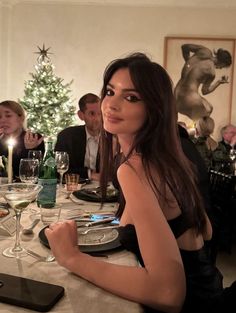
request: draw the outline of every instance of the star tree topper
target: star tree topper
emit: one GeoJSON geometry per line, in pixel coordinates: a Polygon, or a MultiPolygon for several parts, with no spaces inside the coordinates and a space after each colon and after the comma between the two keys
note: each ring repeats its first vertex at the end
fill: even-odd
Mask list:
{"type": "Polygon", "coordinates": [[[50,48],[50,47],[46,49],[45,50],[45,46],[43,43],[43,48],[41,48],[38,46],[37,46],[39,50],[38,52],[35,52],[35,54],[39,54],[39,56],[37,60],[40,61],[50,60],[49,56],[47,55],[49,54],[53,54],[49,52],[48,52],[50,48]]]}

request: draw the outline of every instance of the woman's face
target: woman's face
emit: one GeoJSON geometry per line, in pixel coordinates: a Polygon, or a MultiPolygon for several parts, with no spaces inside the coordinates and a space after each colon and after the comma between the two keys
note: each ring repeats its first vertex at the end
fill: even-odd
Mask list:
{"type": "Polygon", "coordinates": [[[20,116],[10,109],[6,107],[2,106],[0,106],[0,127],[1,133],[3,133],[6,135],[11,135],[18,134],[21,130],[23,126],[23,122],[24,120],[22,116],[20,116]]]}
{"type": "Polygon", "coordinates": [[[107,86],[106,91],[106,95],[102,102],[102,110],[104,125],[104,129],[109,132],[113,134],[129,136],[133,137],[142,126],[144,124],[146,117],[146,112],[145,105],[137,91],[134,86],[127,68],[117,70],[113,75],[107,86]]]}

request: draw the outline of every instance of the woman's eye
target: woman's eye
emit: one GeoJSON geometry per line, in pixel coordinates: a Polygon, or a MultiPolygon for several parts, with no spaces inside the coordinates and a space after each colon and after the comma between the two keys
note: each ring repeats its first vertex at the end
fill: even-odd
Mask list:
{"type": "Polygon", "coordinates": [[[134,95],[130,95],[125,98],[130,102],[137,102],[141,100],[140,98],[134,95]]]}
{"type": "Polygon", "coordinates": [[[114,91],[110,89],[107,89],[106,91],[106,95],[109,96],[113,96],[114,95],[114,91]]]}

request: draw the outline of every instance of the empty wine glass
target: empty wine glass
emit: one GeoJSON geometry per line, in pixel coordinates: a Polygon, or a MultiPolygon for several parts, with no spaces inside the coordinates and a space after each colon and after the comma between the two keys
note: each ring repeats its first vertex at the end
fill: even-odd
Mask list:
{"type": "Polygon", "coordinates": [[[69,167],[69,156],[67,152],[61,151],[56,151],[55,154],[55,158],[57,169],[57,171],[60,175],[60,180],[59,189],[62,190],[63,186],[62,181],[63,183],[63,177],[64,173],[68,171],[69,167]]]}
{"type": "Polygon", "coordinates": [[[4,256],[9,257],[20,258],[27,255],[24,248],[21,246],[20,241],[19,232],[20,234],[20,221],[22,212],[30,203],[36,199],[39,192],[43,186],[35,184],[15,183],[10,184],[0,185],[0,193],[4,198],[10,206],[15,212],[16,220],[16,236],[15,243],[14,247],[10,247],[4,250],[3,253],[4,256]]]}
{"type": "Polygon", "coordinates": [[[40,164],[42,160],[42,151],[40,150],[29,150],[28,153],[28,158],[31,159],[38,159],[40,164]]]}
{"type": "Polygon", "coordinates": [[[20,162],[19,171],[19,175],[21,182],[28,183],[37,183],[39,172],[39,160],[37,159],[21,159],[20,162]]]}

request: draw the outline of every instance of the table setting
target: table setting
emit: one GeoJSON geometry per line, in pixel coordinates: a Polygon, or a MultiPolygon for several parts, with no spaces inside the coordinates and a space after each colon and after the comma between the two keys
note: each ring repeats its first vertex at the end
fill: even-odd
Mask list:
{"type": "MultiPolygon", "coordinates": [[[[125,312],[130,313],[143,312],[142,307],[138,304],[113,295],[70,273],[58,265],[51,253],[44,231],[48,224],[42,221],[41,212],[36,201],[30,201],[22,205],[21,220],[19,234],[20,245],[24,251],[23,256],[13,257],[7,257],[2,253],[7,248],[14,246],[14,242],[17,238],[16,233],[4,235],[0,233],[0,248],[1,272],[7,274],[18,276],[61,286],[65,289],[65,295],[49,310],[52,312],[92,312],[111,312],[111,307],[113,312],[125,312]],[[27,231],[22,231],[25,229],[30,229],[27,231]]],[[[89,199],[85,200],[81,199],[77,192],[83,189],[95,192],[96,197],[99,190],[98,182],[91,182],[88,184],[78,184],[77,189],[69,193],[57,192],[56,205],[60,206],[60,213],[56,218],[55,222],[70,219],[74,219],[77,224],[79,236],[78,244],[83,252],[88,253],[96,257],[103,258],[104,261],[125,265],[135,266],[137,261],[134,255],[127,251],[122,249],[119,239],[119,235],[117,229],[119,222],[114,215],[117,208],[117,202],[110,202],[110,198],[101,208],[101,203],[89,199]]],[[[30,312],[27,309],[15,306],[9,304],[1,303],[1,313],[16,312],[30,312]]],[[[12,208],[10,208],[11,218],[15,219],[12,208]]],[[[112,195],[117,197],[116,191],[113,192],[109,191],[112,195]]],[[[57,189],[66,189],[65,185],[57,189]]],[[[0,202],[5,203],[2,197],[0,202]]],[[[108,187],[112,190],[112,185],[108,187]]]]}

